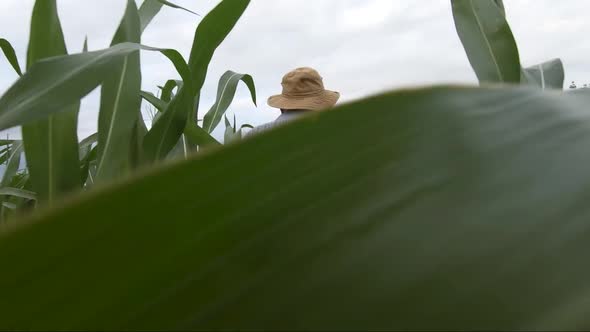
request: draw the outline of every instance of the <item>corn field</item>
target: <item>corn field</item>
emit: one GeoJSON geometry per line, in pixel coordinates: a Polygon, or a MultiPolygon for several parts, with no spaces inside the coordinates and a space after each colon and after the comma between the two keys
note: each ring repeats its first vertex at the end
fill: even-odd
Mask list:
{"type": "Polygon", "coordinates": [[[467,57],[481,86],[438,86],[393,91],[309,115],[278,129],[241,140],[241,130],[225,116],[240,83],[248,87],[254,105],[258,101],[253,77],[229,71],[220,78],[216,103],[201,113],[199,98],[213,54],[247,9],[250,0],[223,0],[198,24],[189,58],[174,50],[142,45],[141,34],[161,10],[183,9],[164,0],[145,0],[139,8],[130,0],[109,48],[67,54],[55,0],[37,0],[34,7],[26,66],[23,70],[10,43],[0,38],[1,50],[19,78],[0,98],[0,130],[21,126],[23,140],[0,140],[0,161],[7,166],[0,184],[2,206],[0,228],[0,329],[5,330],[439,330],[584,330],[590,328],[587,290],[590,274],[585,253],[590,249],[589,229],[590,93],[587,89],[564,90],[564,66],[559,58],[532,65],[523,64],[501,0],[451,0],[453,18],[467,57]],[[157,52],[173,64],[182,80],[165,81],[155,94],[141,90],[141,52],[157,52]],[[101,93],[97,133],[81,140],[76,136],[80,100],[99,86],[101,93]],[[149,130],[141,111],[142,99],[156,110],[149,130]],[[225,147],[210,134],[223,121],[226,127],[225,147]]]}

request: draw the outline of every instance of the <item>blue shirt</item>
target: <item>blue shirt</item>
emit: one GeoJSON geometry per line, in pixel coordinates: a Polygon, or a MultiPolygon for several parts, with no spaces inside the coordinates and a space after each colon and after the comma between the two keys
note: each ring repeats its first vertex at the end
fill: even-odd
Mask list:
{"type": "Polygon", "coordinates": [[[249,132],[245,135],[246,137],[257,134],[264,131],[269,130],[273,128],[278,126],[296,119],[308,112],[296,111],[298,112],[286,112],[280,115],[275,121],[267,123],[261,125],[256,127],[249,132]]]}

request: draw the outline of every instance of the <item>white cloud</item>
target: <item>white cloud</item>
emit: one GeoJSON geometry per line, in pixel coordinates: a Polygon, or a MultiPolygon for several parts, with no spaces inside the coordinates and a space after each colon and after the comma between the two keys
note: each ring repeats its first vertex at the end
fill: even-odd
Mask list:
{"type": "Polygon", "coordinates": [[[396,7],[400,6],[393,1],[385,0],[373,0],[371,1],[360,1],[356,4],[352,4],[349,8],[345,8],[341,13],[339,19],[339,24],[346,28],[346,31],[363,30],[370,28],[381,26],[388,18],[396,7]]]}
{"type": "MultiPolygon", "coordinates": [[[[207,111],[214,101],[218,78],[227,70],[253,74],[258,91],[259,107],[253,108],[246,87],[240,87],[229,115],[237,114],[239,123],[259,124],[274,119],[279,113],[265,105],[267,97],[280,91],[280,80],[284,73],[299,66],[315,66],[324,77],[327,88],[340,91],[344,101],[403,86],[446,83],[476,83],[475,78],[456,34],[450,9],[450,0],[413,1],[409,0],[323,0],[314,2],[297,0],[254,0],[239,23],[215,55],[203,93],[201,111],[207,111]]],[[[590,25],[583,16],[590,6],[586,0],[555,1],[549,0],[505,0],[509,18],[525,64],[532,64],[558,57],[564,60],[568,81],[590,82],[590,67],[586,61],[590,42],[586,37],[590,25]]],[[[108,47],[125,5],[125,0],[58,0],[60,13],[69,49],[74,52],[81,48],[84,37],[88,35],[91,49],[108,47]]],[[[154,46],[177,48],[185,57],[189,55],[195,28],[199,18],[185,12],[171,9],[164,9],[144,34],[143,43],[154,46]]],[[[14,43],[21,62],[25,57],[29,23],[33,0],[0,0],[0,35],[14,43]]],[[[144,90],[153,91],[167,79],[178,77],[173,67],[159,54],[144,52],[142,56],[144,90]]],[[[95,131],[99,95],[96,91],[84,101],[80,118],[80,138],[95,131]]],[[[219,0],[175,0],[179,4],[205,15],[219,0]]],[[[16,78],[4,60],[0,58],[0,91],[4,91],[16,78]]]]}

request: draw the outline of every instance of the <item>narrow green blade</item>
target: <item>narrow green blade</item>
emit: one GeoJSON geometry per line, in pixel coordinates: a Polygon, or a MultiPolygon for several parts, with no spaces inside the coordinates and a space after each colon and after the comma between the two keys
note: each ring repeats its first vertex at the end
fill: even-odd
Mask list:
{"type": "Polygon", "coordinates": [[[234,124],[233,128],[232,126],[229,120],[228,120],[226,116],[225,117],[225,124],[224,143],[226,145],[233,142],[237,137],[237,130],[235,124],[234,124]]]}
{"type": "Polygon", "coordinates": [[[165,0],[156,0],[159,2],[163,4],[172,8],[179,9],[193,14],[198,16],[202,16],[201,15],[195,12],[183,7],[170,2],[165,0]]]}
{"type": "Polygon", "coordinates": [[[5,146],[0,149],[0,165],[2,165],[8,161],[10,157],[11,151],[11,147],[9,146],[5,146]]]}
{"type": "Polygon", "coordinates": [[[456,29],[465,49],[468,58],[478,78],[481,83],[520,83],[521,71],[519,53],[515,40],[502,8],[495,1],[465,0],[451,0],[456,29]]]}
{"type": "Polygon", "coordinates": [[[140,32],[143,33],[146,28],[160,11],[163,5],[160,1],[156,0],[144,0],[138,11],[140,20],[140,32]]]}
{"type": "Polygon", "coordinates": [[[205,81],[207,70],[214,53],[217,48],[231,31],[249,4],[250,0],[223,0],[207,15],[203,19],[196,31],[189,62],[189,67],[194,78],[190,86],[185,80],[184,85],[177,94],[159,120],[147,134],[144,141],[144,149],[148,160],[155,161],[164,159],[177,143],[187,127],[187,120],[191,119],[195,106],[195,101],[205,81]]]}
{"type": "Polygon", "coordinates": [[[171,160],[182,159],[187,159],[189,155],[193,154],[192,153],[192,150],[189,142],[184,134],[183,134],[175,146],[171,151],[167,157],[167,159],[171,160]]]}
{"type": "Polygon", "coordinates": [[[79,155],[81,167],[80,166],[81,178],[82,179],[81,183],[84,184],[87,182],[89,169],[91,162],[96,162],[97,156],[97,152],[98,132],[89,136],[80,142],[79,147],[79,155]]]}
{"type": "Polygon", "coordinates": [[[166,56],[174,65],[182,76],[190,78],[190,72],[182,57],[177,51],[169,49],[159,49],[132,43],[122,43],[107,49],[73,55],[56,57],[39,62],[29,69],[0,99],[0,130],[6,129],[44,118],[55,113],[62,112],[65,107],[78,101],[97,87],[112,71],[117,69],[117,63],[126,56],[140,50],[157,51],[166,56]]]}
{"type": "Polygon", "coordinates": [[[234,98],[238,84],[241,80],[246,84],[250,91],[254,103],[256,106],[256,93],[254,81],[250,75],[236,73],[232,71],[227,71],[221,78],[218,85],[217,98],[215,103],[204,118],[203,128],[210,133],[218,126],[234,98]]]}
{"type": "MultiPolygon", "coordinates": [[[[141,103],[140,91],[141,87],[141,79],[140,56],[139,52],[134,52],[114,64],[115,68],[110,72],[102,84],[102,88],[98,126],[98,165],[96,177],[96,182],[107,182],[128,175],[131,169],[130,160],[133,131],[140,113],[141,103]]],[[[126,42],[140,43],[140,22],[135,0],[128,0],[126,11],[112,42],[111,46],[126,42]]]]}
{"type": "MultiPolygon", "coordinates": [[[[74,99],[60,105],[61,113],[52,115],[45,119],[24,125],[22,131],[28,167],[34,191],[38,193],[41,202],[52,204],[54,200],[64,195],[77,190],[81,187],[79,172],[77,125],[80,102],[74,99]]],[[[36,0],[33,12],[27,58],[27,68],[32,71],[31,67],[35,63],[46,58],[57,56],[66,55],[67,51],[55,0],[36,0]]],[[[30,97],[39,91],[29,90],[24,92],[30,97]]],[[[8,113],[19,110],[7,109],[8,113]]],[[[39,108],[44,108],[48,106],[39,104],[39,108]]]]}
{"type": "Polygon", "coordinates": [[[15,176],[19,169],[21,161],[21,156],[23,152],[23,142],[16,144],[8,151],[8,156],[6,168],[3,175],[2,174],[2,179],[0,183],[0,187],[8,187],[12,182],[14,176],[15,176]]]}
{"type": "MultiPolygon", "coordinates": [[[[142,114],[140,113],[137,120],[133,130],[131,152],[131,165],[133,169],[139,169],[145,164],[145,160],[143,150],[143,141],[148,131],[142,114]]],[[[160,114],[159,112],[156,116],[160,114]]]]}
{"type": "Polygon", "coordinates": [[[98,133],[95,133],[82,140],[79,144],[80,151],[87,149],[87,148],[91,147],[98,142],[98,133]]]}
{"type": "Polygon", "coordinates": [[[501,12],[505,17],[506,15],[505,9],[504,5],[503,0],[494,0],[494,1],[498,7],[501,11],[501,12]]]}
{"type": "Polygon", "coordinates": [[[565,77],[564,67],[562,61],[559,59],[554,59],[538,65],[523,69],[523,81],[537,86],[543,89],[556,89],[563,90],[565,77]]]}
{"type": "Polygon", "coordinates": [[[140,94],[141,97],[156,108],[159,112],[162,112],[167,108],[168,104],[164,101],[158,98],[152,93],[144,91],[141,91],[140,94]]]}
{"type": "Polygon", "coordinates": [[[232,30],[248,6],[250,2],[249,0],[222,0],[219,5],[203,18],[196,31],[189,60],[189,66],[194,77],[195,89],[194,91],[199,92],[204,84],[208,68],[215,51],[232,30]]]}
{"type": "Polygon", "coordinates": [[[37,198],[36,193],[29,191],[17,188],[5,187],[1,187],[0,190],[0,195],[4,196],[10,196],[22,198],[29,200],[36,200],[37,198]]]}
{"type": "Polygon", "coordinates": [[[140,24],[140,30],[142,34],[147,27],[161,10],[164,5],[168,6],[172,8],[180,9],[191,13],[200,16],[200,15],[194,12],[170,2],[162,0],[144,0],[139,10],[140,24]]]}
{"type": "Polygon", "coordinates": [[[168,80],[163,87],[160,87],[161,91],[161,99],[166,102],[169,103],[174,96],[173,91],[176,88],[180,89],[183,85],[184,85],[182,81],[176,80],[168,80]]]}
{"type": "Polygon", "coordinates": [[[223,145],[219,142],[206,131],[195,123],[191,122],[185,127],[184,135],[190,144],[201,147],[215,146],[219,146],[223,145]]]}
{"type": "Polygon", "coordinates": [[[0,147],[8,146],[13,144],[17,142],[16,140],[4,139],[0,139],[0,147]]]}
{"type": "MultiPolygon", "coordinates": [[[[91,165],[97,165],[98,146],[93,146],[95,147],[88,146],[80,162],[80,167],[81,179],[82,183],[86,186],[88,185],[88,181],[90,177],[91,165]]],[[[92,176],[92,184],[94,184],[94,178],[95,170],[92,176]]]]}
{"type": "Polygon", "coordinates": [[[12,46],[6,39],[0,38],[0,50],[2,50],[6,58],[15,71],[19,76],[22,76],[22,72],[14,49],[12,46]]]}
{"type": "Polygon", "coordinates": [[[0,235],[2,330],[461,330],[586,330],[590,325],[587,292],[589,287],[590,175],[590,115],[579,111],[590,103],[589,93],[563,93],[527,88],[440,88],[395,92],[346,105],[334,110],[313,114],[279,128],[97,192],[0,235]]]}

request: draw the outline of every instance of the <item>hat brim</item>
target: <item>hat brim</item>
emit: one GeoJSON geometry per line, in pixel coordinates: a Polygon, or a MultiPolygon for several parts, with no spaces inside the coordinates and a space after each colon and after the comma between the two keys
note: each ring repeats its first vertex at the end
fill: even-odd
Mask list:
{"type": "Polygon", "coordinates": [[[310,110],[317,111],[332,108],[336,104],[340,97],[340,93],[332,91],[326,90],[321,93],[321,94],[314,96],[297,97],[281,95],[272,96],[268,100],[268,105],[273,108],[297,110],[310,110]]]}

